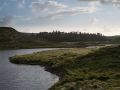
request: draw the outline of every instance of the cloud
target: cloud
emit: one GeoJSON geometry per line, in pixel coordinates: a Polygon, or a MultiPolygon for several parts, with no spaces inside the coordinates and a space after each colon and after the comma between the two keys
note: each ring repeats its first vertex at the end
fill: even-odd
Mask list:
{"type": "Polygon", "coordinates": [[[87,7],[72,7],[65,4],[63,4],[54,0],[50,0],[42,1],[38,0],[40,1],[34,2],[33,1],[31,7],[34,14],[36,12],[39,16],[37,17],[43,17],[47,18],[45,17],[53,19],[66,15],[76,15],[82,13],[92,13],[96,11],[97,9],[97,8],[93,6],[87,7]]]}
{"type": "Polygon", "coordinates": [[[77,0],[80,1],[84,1],[85,3],[85,1],[89,2],[93,2],[97,4],[99,3],[102,4],[113,4],[113,6],[120,7],[120,0],[77,0]]]}
{"type": "Polygon", "coordinates": [[[1,18],[0,22],[0,26],[7,27],[7,26],[11,26],[13,23],[13,16],[6,16],[2,18],[1,18]]]}
{"type": "Polygon", "coordinates": [[[92,13],[96,11],[98,9],[94,7],[73,7],[75,8],[70,8],[58,11],[57,11],[53,13],[49,13],[47,16],[47,17],[52,18],[61,17],[59,16],[68,15],[75,15],[83,13],[92,13]]]}
{"type": "Polygon", "coordinates": [[[19,8],[24,8],[25,5],[25,1],[27,0],[13,0],[11,1],[17,2],[19,8]]]}
{"type": "Polygon", "coordinates": [[[52,9],[56,10],[66,8],[67,6],[61,3],[59,3],[55,1],[46,1],[42,3],[43,2],[37,1],[39,2],[32,2],[32,10],[35,11],[39,12],[38,11],[40,12],[43,11],[48,11],[46,10],[52,9]]]}
{"type": "Polygon", "coordinates": [[[118,2],[120,0],[77,0],[80,1],[90,1],[91,3],[91,1],[95,2],[108,3],[114,2],[118,2]]]}
{"type": "Polygon", "coordinates": [[[100,6],[102,4],[98,1],[93,1],[89,3],[91,4],[89,5],[94,6],[100,6]]]}
{"type": "Polygon", "coordinates": [[[19,9],[20,8],[24,8],[25,2],[25,0],[17,0],[18,4],[19,9]]]}
{"type": "Polygon", "coordinates": [[[97,24],[99,20],[95,17],[93,17],[92,19],[91,17],[90,24],[94,26],[95,25],[97,24]]]}

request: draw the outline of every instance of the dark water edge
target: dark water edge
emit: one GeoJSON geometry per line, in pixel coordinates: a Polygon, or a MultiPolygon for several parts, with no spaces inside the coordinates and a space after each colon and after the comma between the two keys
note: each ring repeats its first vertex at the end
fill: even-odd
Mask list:
{"type": "Polygon", "coordinates": [[[8,50],[0,51],[0,90],[46,90],[48,89],[58,81],[58,77],[57,76],[50,73],[46,71],[45,71],[44,67],[37,66],[25,65],[18,65],[10,63],[8,59],[9,59],[9,57],[16,55],[26,54],[35,52],[49,50],[53,50],[53,47],[52,49],[50,48],[43,49],[45,48],[41,49],[28,49],[12,50],[8,50]]]}

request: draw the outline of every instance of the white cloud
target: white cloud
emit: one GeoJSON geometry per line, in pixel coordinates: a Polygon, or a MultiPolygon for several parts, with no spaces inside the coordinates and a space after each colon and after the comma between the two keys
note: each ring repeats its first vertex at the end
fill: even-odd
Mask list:
{"type": "Polygon", "coordinates": [[[83,13],[92,13],[96,11],[97,9],[98,8],[94,6],[86,7],[72,7],[65,4],[60,3],[54,0],[44,0],[46,1],[38,0],[40,1],[32,2],[32,3],[31,7],[34,14],[36,12],[37,15],[39,15],[39,17],[45,17],[46,18],[47,17],[53,19],[66,15],[75,15],[83,13]]]}
{"type": "Polygon", "coordinates": [[[98,9],[94,7],[75,7],[73,8],[69,8],[62,10],[51,13],[48,14],[47,17],[54,18],[59,17],[65,15],[75,15],[83,13],[92,13],[96,11],[98,9]]]}
{"type": "Polygon", "coordinates": [[[94,6],[100,6],[102,4],[98,1],[93,1],[89,3],[91,4],[89,5],[94,6]]]}
{"type": "Polygon", "coordinates": [[[62,4],[55,1],[49,1],[41,2],[43,1],[39,1],[37,2],[32,2],[32,10],[37,12],[46,11],[51,9],[51,10],[55,9],[54,10],[62,9],[67,7],[67,5],[62,4]]]}

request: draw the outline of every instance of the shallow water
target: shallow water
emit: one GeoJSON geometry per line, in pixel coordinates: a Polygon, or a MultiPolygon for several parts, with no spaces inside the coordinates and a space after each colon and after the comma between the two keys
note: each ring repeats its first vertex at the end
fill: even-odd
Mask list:
{"type": "Polygon", "coordinates": [[[8,58],[15,55],[26,54],[34,52],[48,50],[52,50],[50,49],[23,49],[19,50],[12,50],[0,51],[0,90],[46,90],[52,86],[58,79],[58,77],[57,76],[50,73],[44,70],[44,68],[36,65],[37,66],[27,65],[17,65],[10,63],[8,58]]]}

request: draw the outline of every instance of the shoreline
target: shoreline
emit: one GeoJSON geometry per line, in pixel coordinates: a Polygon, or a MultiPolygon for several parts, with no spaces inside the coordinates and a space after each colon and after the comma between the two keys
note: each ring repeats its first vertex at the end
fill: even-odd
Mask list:
{"type": "MultiPolygon", "coordinates": [[[[60,80],[64,79],[64,77],[63,73],[60,73],[61,71],[57,69],[56,69],[53,67],[48,63],[46,63],[48,64],[44,63],[40,62],[42,63],[38,62],[40,63],[36,62],[25,62],[21,63],[23,62],[16,62],[11,60],[13,60],[12,57],[9,57],[9,61],[14,64],[19,65],[38,65],[42,67],[44,67],[45,71],[46,71],[58,76],[58,80],[59,79],[54,85],[47,90],[52,90],[53,86],[56,85],[58,83],[60,82],[58,81],[62,81],[60,80]]],[[[58,49],[55,50],[68,49],[75,49],[73,48],[60,48],[58,49]]],[[[48,50],[47,52],[51,51],[55,51],[53,50],[48,50]]],[[[88,50],[89,51],[91,51],[90,47],[88,50]]],[[[41,52],[45,52],[47,51],[43,51],[41,52]]]]}
{"type": "Polygon", "coordinates": [[[100,47],[113,46],[117,45],[115,46],[119,45],[120,45],[120,44],[100,44],[96,45],[92,44],[94,45],[87,45],[83,46],[79,45],[80,46],[46,46],[34,47],[30,47],[16,48],[11,48],[7,47],[9,48],[4,48],[0,47],[0,51],[7,50],[14,50],[27,49],[38,49],[51,48],[58,48],[62,49],[67,48],[88,48],[88,47],[92,48],[96,47],[94,48],[100,47]]]}
{"type": "Polygon", "coordinates": [[[62,53],[61,54],[61,49],[57,50],[52,50],[34,53],[32,54],[18,56],[10,57],[10,62],[15,64],[34,65],[39,65],[44,67],[46,71],[47,71],[58,76],[59,78],[58,82],[57,82],[48,90],[59,90],[64,89],[71,90],[79,90],[79,88],[86,88],[82,90],[86,90],[89,88],[87,87],[92,88],[89,90],[94,90],[92,89],[98,90],[102,87],[103,88],[106,90],[110,90],[107,88],[112,88],[108,85],[111,84],[114,88],[114,84],[117,86],[119,86],[119,70],[119,63],[114,63],[113,62],[113,58],[117,62],[119,61],[119,56],[117,60],[114,56],[119,55],[119,47],[120,49],[119,45],[118,47],[104,47],[100,49],[94,50],[94,49],[86,48],[78,50],[78,48],[76,49],[71,49],[69,52],[69,49],[62,49],[62,53]],[[107,63],[109,66],[109,64],[113,66],[115,65],[117,67],[112,67],[110,66],[106,67],[107,63]],[[106,59],[107,62],[102,62],[105,61],[105,58],[109,58],[111,60],[106,59]],[[115,53],[113,53],[114,50],[118,51],[115,53]],[[110,52],[106,52],[109,50],[111,50],[110,52]],[[98,61],[97,59],[98,59],[102,59],[98,61]],[[82,84],[82,83],[86,83],[87,84],[82,84]],[[83,55],[83,51],[85,51],[84,53],[83,55]],[[97,64],[96,61],[96,59],[97,60],[97,64]],[[92,86],[89,86],[90,84],[92,86]],[[114,80],[116,81],[111,81],[114,80]],[[106,86],[103,85],[105,84],[106,86]],[[118,79],[116,79],[117,77],[118,79]],[[96,63],[96,66],[95,64],[96,63]],[[109,81],[111,82],[108,82],[109,81]],[[82,85],[84,86],[81,86],[82,85]]]}

